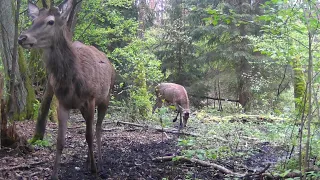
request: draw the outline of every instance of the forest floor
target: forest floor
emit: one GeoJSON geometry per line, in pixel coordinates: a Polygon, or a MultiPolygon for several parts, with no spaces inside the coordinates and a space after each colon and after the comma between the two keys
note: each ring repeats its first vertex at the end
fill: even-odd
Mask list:
{"type": "MultiPolygon", "coordinates": [[[[157,162],[152,159],[156,157],[180,155],[185,155],[189,147],[181,145],[181,139],[189,137],[176,134],[168,133],[165,134],[156,130],[117,124],[106,121],[103,125],[102,148],[102,154],[103,158],[102,167],[98,174],[101,179],[210,179],[223,179],[227,176],[219,170],[196,163],[175,161],[157,162]]],[[[45,141],[40,145],[36,145],[33,152],[27,153],[22,153],[18,148],[14,149],[6,148],[0,150],[0,180],[5,179],[49,179],[51,174],[55,153],[55,142],[57,131],[57,124],[48,122],[45,141]]],[[[230,154],[223,158],[215,159],[204,159],[204,161],[218,164],[234,172],[245,174],[266,171],[265,167],[269,164],[273,165],[285,156],[283,147],[275,145],[267,141],[260,141],[253,138],[246,141],[248,148],[240,148],[241,141],[237,143],[236,154],[230,154]]],[[[98,179],[91,174],[86,165],[87,145],[85,139],[85,125],[81,116],[77,112],[71,116],[68,125],[68,129],[66,137],[66,144],[61,161],[61,169],[59,174],[59,178],[64,180],[73,179],[98,179]]],[[[19,134],[28,139],[32,137],[35,125],[35,121],[24,121],[16,123],[19,134]]],[[[219,147],[229,146],[228,143],[222,141],[228,141],[227,135],[224,135],[225,140],[222,140],[219,147]]],[[[216,140],[204,140],[211,143],[215,144],[216,140]]],[[[199,154],[192,154],[196,158],[202,158],[199,154]]],[[[203,144],[203,149],[208,149],[208,146],[203,144]]],[[[218,153],[225,152],[220,148],[218,153]]],[[[195,131],[195,129],[190,128],[190,131],[195,131]]],[[[208,150],[204,153],[208,156],[208,150]]]]}

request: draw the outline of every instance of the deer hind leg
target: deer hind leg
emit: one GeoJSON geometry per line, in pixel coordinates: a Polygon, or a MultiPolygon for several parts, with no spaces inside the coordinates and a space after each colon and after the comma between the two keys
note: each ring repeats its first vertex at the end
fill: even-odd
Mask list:
{"type": "MultiPolygon", "coordinates": [[[[180,114],[179,110],[178,111],[178,112],[176,116],[173,120],[173,122],[176,122],[177,120],[178,115],[180,114]]],[[[181,116],[182,115],[180,115],[180,116],[181,116]]]]}
{"type": "Polygon", "coordinates": [[[58,115],[58,134],[56,148],[56,155],[53,170],[52,174],[51,179],[58,179],[58,172],[60,168],[61,156],[65,143],[65,136],[67,128],[67,121],[69,118],[69,110],[64,108],[60,103],[57,111],[58,115]]]}
{"type": "Polygon", "coordinates": [[[102,123],[104,118],[108,107],[109,101],[109,99],[107,103],[108,104],[102,104],[98,106],[98,113],[96,127],[96,137],[97,141],[98,155],[98,167],[101,168],[102,168],[101,164],[102,160],[101,149],[101,139],[102,123]]]}
{"type": "Polygon", "coordinates": [[[97,172],[97,168],[95,162],[93,150],[93,123],[94,117],[95,101],[93,100],[89,100],[89,101],[85,103],[84,107],[80,108],[81,113],[84,118],[86,122],[86,139],[88,146],[88,160],[90,164],[92,173],[96,173],[97,172]]]}

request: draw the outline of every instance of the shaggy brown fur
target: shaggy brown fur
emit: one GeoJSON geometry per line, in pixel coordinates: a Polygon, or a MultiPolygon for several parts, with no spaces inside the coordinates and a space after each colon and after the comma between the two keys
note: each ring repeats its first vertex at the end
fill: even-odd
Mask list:
{"type": "Polygon", "coordinates": [[[90,162],[92,172],[96,173],[97,170],[94,158],[93,149],[93,134],[92,130],[94,113],[95,106],[98,106],[98,115],[96,127],[96,133],[99,163],[101,160],[101,125],[107,110],[110,98],[110,92],[113,87],[115,78],[115,70],[105,54],[94,47],[85,45],[79,41],[74,42],[70,41],[69,34],[66,24],[71,8],[72,3],[65,0],[58,8],[52,7],[49,9],[40,9],[35,5],[29,3],[29,13],[33,21],[32,26],[25,32],[20,35],[18,40],[19,44],[25,48],[40,48],[44,50],[44,54],[46,66],[49,76],[49,83],[55,94],[59,102],[58,111],[58,119],[59,125],[57,143],[57,152],[52,175],[52,179],[57,179],[62,151],[65,143],[65,135],[67,128],[67,121],[69,118],[70,109],[80,109],[83,116],[86,121],[86,140],[88,144],[88,162],[90,162]]]}

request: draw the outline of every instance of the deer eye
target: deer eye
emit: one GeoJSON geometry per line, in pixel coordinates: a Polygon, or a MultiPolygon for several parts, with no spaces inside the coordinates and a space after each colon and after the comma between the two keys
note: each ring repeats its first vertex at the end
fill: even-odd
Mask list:
{"type": "Polygon", "coordinates": [[[51,20],[46,23],[49,25],[53,25],[55,23],[53,22],[55,21],[51,20]]]}

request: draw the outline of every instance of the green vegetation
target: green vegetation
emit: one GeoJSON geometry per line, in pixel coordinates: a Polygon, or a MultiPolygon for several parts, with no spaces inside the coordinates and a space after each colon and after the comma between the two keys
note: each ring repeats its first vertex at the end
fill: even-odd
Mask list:
{"type": "MultiPolygon", "coordinates": [[[[116,115],[128,121],[149,123],[167,128],[176,125],[172,121],[174,115],[172,107],[159,108],[153,116],[150,111],[155,102],[155,86],[161,82],[173,82],[181,84],[186,87],[190,98],[191,112],[187,130],[198,134],[194,137],[180,137],[177,144],[181,149],[181,155],[207,161],[218,161],[236,159],[243,164],[248,161],[254,162],[254,157],[262,152],[271,151],[276,153],[278,157],[269,160],[277,164],[272,165],[274,172],[282,178],[291,172],[301,172],[311,178],[320,177],[319,172],[305,172],[308,168],[319,167],[320,146],[319,125],[320,111],[319,96],[320,78],[318,72],[320,68],[319,33],[319,2],[314,0],[297,2],[290,0],[283,1],[277,0],[263,1],[221,0],[178,0],[158,1],[158,5],[154,7],[151,1],[113,0],[87,0],[82,2],[74,31],[73,39],[96,47],[107,54],[117,72],[115,90],[112,96],[108,119],[116,115]]],[[[21,81],[16,83],[19,91],[19,84],[24,84],[28,95],[15,97],[25,103],[24,111],[15,113],[15,119],[36,119],[47,79],[40,52],[35,50],[25,51],[19,48],[19,66],[21,81]]],[[[5,69],[10,69],[4,51],[0,51],[2,63],[0,69],[5,77],[9,77],[5,69]]],[[[31,23],[26,13],[22,12],[19,23],[22,30],[31,23]]],[[[56,122],[57,101],[54,97],[49,116],[56,122]]],[[[44,147],[51,145],[48,140],[38,141],[32,143],[44,147]]],[[[27,8],[27,4],[23,1],[21,11],[27,8]]],[[[185,179],[192,179],[191,174],[186,174],[185,179]]],[[[233,164],[236,168],[241,169],[239,164],[233,164]]]]}

